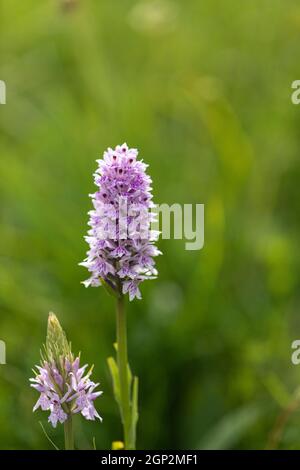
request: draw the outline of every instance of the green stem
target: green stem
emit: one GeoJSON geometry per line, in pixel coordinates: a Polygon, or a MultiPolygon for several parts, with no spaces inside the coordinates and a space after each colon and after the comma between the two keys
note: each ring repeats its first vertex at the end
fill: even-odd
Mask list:
{"type": "Polygon", "coordinates": [[[65,450],[74,450],[74,439],[73,428],[72,417],[70,414],[68,418],[65,422],[64,425],[65,445],[65,450]]]}
{"type": "Polygon", "coordinates": [[[117,299],[117,357],[120,382],[120,395],[122,415],[122,419],[124,434],[124,443],[125,449],[133,449],[134,445],[130,441],[131,420],[128,375],[127,339],[126,315],[124,305],[124,297],[123,295],[117,299]]]}

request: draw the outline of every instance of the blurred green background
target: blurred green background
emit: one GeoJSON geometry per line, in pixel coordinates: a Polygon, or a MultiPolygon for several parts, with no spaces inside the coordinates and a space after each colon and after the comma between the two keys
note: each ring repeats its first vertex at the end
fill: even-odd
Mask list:
{"type": "Polygon", "coordinates": [[[142,286],[143,300],[129,304],[129,351],[132,368],[140,378],[140,418],[138,432],[138,448],[211,448],[262,449],[268,445],[300,449],[300,414],[296,394],[300,381],[300,368],[291,364],[291,342],[300,337],[299,177],[300,108],[291,103],[291,83],[299,77],[300,6],[298,0],[186,0],[25,0],[0,0],[0,79],[7,83],[7,104],[0,107],[0,337],[7,345],[7,365],[0,367],[0,448],[21,449],[51,448],[39,424],[40,420],[57,445],[62,447],[62,428],[55,432],[47,425],[47,413],[31,413],[38,394],[27,385],[33,365],[39,361],[39,350],[45,338],[48,310],[57,313],[76,351],[81,350],[84,362],[95,363],[95,379],[100,380],[104,396],[98,400],[98,408],[104,419],[103,424],[76,419],[77,447],[90,448],[94,435],[98,448],[110,448],[112,441],[123,437],[105,358],[113,353],[115,334],[114,303],[102,289],[86,289],[79,283],[88,276],[84,268],[78,266],[88,248],[83,239],[87,229],[87,212],[91,206],[88,194],[94,191],[92,174],[105,148],[125,142],[140,149],[154,182],[154,198],[156,203],[205,203],[205,248],[200,251],[186,251],[184,241],[163,240],[158,243],[164,255],[158,259],[159,278],[142,286]],[[283,412],[282,420],[275,426],[276,418],[283,412]]]}

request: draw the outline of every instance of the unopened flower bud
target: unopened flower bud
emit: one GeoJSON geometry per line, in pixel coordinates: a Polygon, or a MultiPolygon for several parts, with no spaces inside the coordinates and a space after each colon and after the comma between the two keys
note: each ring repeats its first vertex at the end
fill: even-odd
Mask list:
{"type": "Polygon", "coordinates": [[[46,351],[47,359],[51,362],[53,361],[59,364],[62,357],[67,358],[71,361],[72,357],[71,347],[67,340],[66,335],[61,326],[55,314],[50,311],[48,319],[47,333],[46,342],[46,351]]]}

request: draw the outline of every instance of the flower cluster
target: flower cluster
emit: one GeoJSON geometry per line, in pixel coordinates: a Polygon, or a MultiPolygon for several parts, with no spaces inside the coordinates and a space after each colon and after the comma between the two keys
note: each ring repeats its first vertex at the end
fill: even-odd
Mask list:
{"type": "Polygon", "coordinates": [[[139,285],[143,280],[156,278],[157,273],[155,266],[154,257],[160,254],[154,243],[158,238],[159,232],[151,229],[151,224],[156,221],[155,214],[150,210],[155,207],[152,201],[151,179],[146,173],[147,165],[137,158],[138,153],[137,149],[130,149],[124,144],[113,149],[109,148],[104,154],[103,159],[97,161],[98,167],[94,176],[98,190],[91,196],[94,209],[89,212],[90,218],[89,222],[90,228],[86,240],[90,247],[84,262],[80,264],[86,267],[91,274],[90,278],[84,282],[84,286],[99,286],[103,284],[109,286],[115,293],[129,293],[130,300],[136,297],[140,299],[141,295],[139,285]]]}
{"type": "Polygon", "coordinates": [[[41,366],[36,366],[35,377],[30,379],[31,386],[39,392],[40,396],[32,411],[39,409],[50,411],[48,420],[55,428],[58,422],[63,423],[73,414],[81,413],[87,420],[94,420],[98,418],[102,420],[94,406],[94,400],[103,393],[95,390],[99,384],[90,380],[92,368],[86,373],[87,365],[80,367],[80,361],[79,357],[74,358],[72,354],[70,346],[60,325],[54,314],[49,314],[47,339],[45,349],[45,357],[42,356],[41,366]]]}
{"type": "Polygon", "coordinates": [[[56,428],[57,422],[64,423],[70,414],[80,413],[88,420],[95,420],[96,417],[102,420],[94,406],[94,400],[103,392],[93,390],[100,384],[96,384],[89,379],[91,371],[84,375],[87,365],[79,367],[79,356],[71,363],[68,359],[64,359],[64,369],[61,373],[55,363],[51,364],[45,361],[42,366],[36,366],[38,372],[35,378],[29,379],[32,383],[31,386],[40,392],[40,396],[32,411],[36,411],[39,407],[43,410],[50,410],[48,421],[56,428]]]}

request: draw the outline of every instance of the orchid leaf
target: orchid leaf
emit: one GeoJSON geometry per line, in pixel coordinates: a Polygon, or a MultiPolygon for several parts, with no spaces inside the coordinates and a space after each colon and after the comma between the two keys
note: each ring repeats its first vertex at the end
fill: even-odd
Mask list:
{"type": "Polygon", "coordinates": [[[110,356],[107,360],[108,365],[111,375],[112,378],[114,395],[120,409],[121,410],[120,388],[120,385],[119,372],[117,364],[114,358],[110,356]]]}

